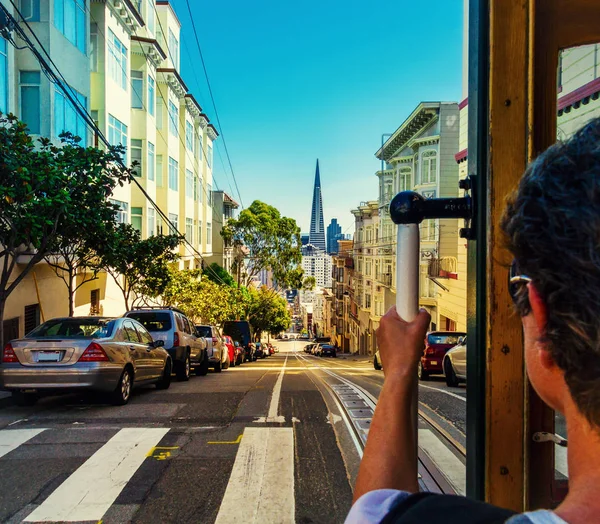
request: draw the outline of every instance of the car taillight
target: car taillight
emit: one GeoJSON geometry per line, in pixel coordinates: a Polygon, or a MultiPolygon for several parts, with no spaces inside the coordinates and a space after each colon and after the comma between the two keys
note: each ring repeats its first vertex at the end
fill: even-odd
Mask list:
{"type": "Polygon", "coordinates": [[[425,352],[426,355],[434,355],[435,353],[435,349],[431,347],[428,347],[425,352]]]}
{"type": "Polygon", "coordinates": [[[173,347],[178,347],[180,344],[179,334],[176,331],[174,334],[173,347]]]}
{"type": "Polygon", "coordinates": [[[19,363],[19,361],[17,357],[11,344],[7,343],[4,348],[2,362],[5,363],[19,363]]]}
{"type": "Polygon", "coordinates": [[[218,339],[215,337],[212,337],[212,341],[214,345],[215,344],[218,342],[218,339]]]}
{"type": "Polygon", "coordinates": [[[102,347],[98,343],[92,342],[86,349],[79,359],[79,362],[102,362],[109,361],[109,359],[102,347]]]}

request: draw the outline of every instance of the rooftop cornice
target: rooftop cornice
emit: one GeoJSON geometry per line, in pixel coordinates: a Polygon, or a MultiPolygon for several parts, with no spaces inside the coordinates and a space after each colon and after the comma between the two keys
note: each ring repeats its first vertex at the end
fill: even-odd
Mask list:
{"type": "Polygon", "coordinates": [[[141,15],[137,10],[131,0],[91,0],[95,3],[102,3],[107,4],[130,33],[134,32],[139,28],[144,27],[145,23],[141,15]]]}
{"type": "Polygon", "coordinates": [[[131,40],[140,47],[141,53],[147,57],[155,68],[158,68],[160,65],[167,57],[164,51],[161,47],[156,39],[146,38],[147,37],[132,36],[131,40]]]}
{"type": "Polygon", "coordinates": [[[434,118],[438,116],[441,105],[441,102],[421,102],[412,113],[375,154],[378,159],[389,161],[389,159],[396,155],[415,134],[429,124],[434,118]]]}
{"type": "Polygon", "coordinates": [[[185,95],[185,100],[186,106],[191,115],[196,119],[198,119],[202,113],[202,109],[192,94],[189,93],[185,95]]]}
{"type": "Polygon", "coordinates": [[[157,0],[156,3],[157,6],[163,6],[168,7],[175,19],[179,25],[179,27],[181,27],[181,23],[173,7],[169,1],[167,0],[157,0]]]}
{"type": "Polygon", "coordinates": [[[414,149],[422,146],[435,144],[439,143],[440,138],[439,134],[434,136],[431,136],[415,138],[407,142],[406,146],[414,149]]]}
{"type": "Polygon", "coordinates": [[[212,124],[208,124],[207,128],[207,132],[210,139],[212,140],[216,140],[216,139],[219,135],[219,134],[216,129],[212,124]]]}
{"type": "Polygon", "coordinates": [[[164,75],[165,80],[168,85],[172,88],[179,98],[183,98],[188,93],[188,89],[185,83],[180,75],[176,69],[170,68],[158,68],[156,73],[164,75]]]}
{"type": "Polygon", "coordinates": [[[389,163],[394,164],[411,163],[413,160],[413,155],[403,155],[405,156],[400,156],[394,157],[389,160],[389,163]]]}

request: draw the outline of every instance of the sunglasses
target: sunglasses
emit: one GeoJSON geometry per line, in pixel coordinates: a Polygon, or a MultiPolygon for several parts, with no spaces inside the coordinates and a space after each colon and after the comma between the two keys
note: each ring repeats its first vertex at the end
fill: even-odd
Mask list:
{"type": "Polygon", "coordinates": [[[509,276],[509,292],[514,303],[517,304],[519,300],[519,293],[523,286],[532,282],[531,278],[521,273],[516,260],[513,260],[510,267],[509,276]]]}

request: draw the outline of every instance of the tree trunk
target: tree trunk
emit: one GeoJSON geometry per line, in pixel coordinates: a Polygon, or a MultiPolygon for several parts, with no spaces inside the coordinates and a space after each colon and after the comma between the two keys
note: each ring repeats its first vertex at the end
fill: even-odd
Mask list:
{"type": "Polygon", "coordinates": [[[68,274],[68,289],[69,311],[69,317],[74,317],[74,294],[75,294],[73,286],[74,280],[75,278],[73,269],[69,267],[68,274]]]}

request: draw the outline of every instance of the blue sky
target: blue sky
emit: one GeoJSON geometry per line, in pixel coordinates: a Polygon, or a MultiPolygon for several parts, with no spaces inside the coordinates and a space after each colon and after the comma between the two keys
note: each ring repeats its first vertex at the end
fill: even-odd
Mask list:
{"type": "MultiPolygon", "coordinates": [[[[459,0],[432,0],[428,2],[410,2],[403,0],[306,0],[302,2],[263,0],[252,2],[238,0],[202,2],[192,0],[191,4],[218,111],[244,205],[258,198],[276,207],[285,215],[295,218],[303,231],[308,231],[316,158],[320,159],[325,224],[335,217],[347,232],[353,232],[353,217],[349,211],[362,201],[377,198],[377,179],[374,174],[380,165],[373,155],[380,146],[382,133],[393,132],[422,100],[460,101],[461,92],[463,1],[459,0]]],[[[215,125],[216,121],[201,67],[185,0],[171,0],[182,23],[182,73],[187,84],[215,125]]],[[[215,178],[218,186],[231,194],[234,186],[220,138],[215,153],[215,178]]]]}

